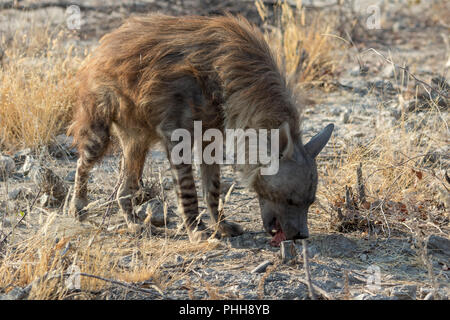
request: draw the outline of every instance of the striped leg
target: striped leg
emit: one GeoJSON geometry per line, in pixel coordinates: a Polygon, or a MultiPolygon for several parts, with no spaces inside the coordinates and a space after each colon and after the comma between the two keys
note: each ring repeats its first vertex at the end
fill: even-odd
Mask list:
{"type": "Polygon", "coordinates": [[[117,199],[120,210],[124,217],[128,227],[131,232],[139,232],[142,228],[142,221],[134,214],[133,207],[133,195],[138,191],[148,149],[148,142],[138,137],[127,137],[122,131],[119,135],[122,146],[123,154],[121,166],[121,172],[120,176],[123,179],[119,187],[117,195],[117,199]]]}
{"type": "Polygon", "coordinates": [[[201,172],[203,192],[203,196],[206,203],[213,223],[218,224],[218,230],[222,236],[237,236],[243,233],[243,229],[240,225],[226,221],[223,214],[219,213],[218,209],[220,194],[220,166],[217,164],[208,165],[206,164],[201,164],[201,172]]]}
{"type": "Polygon", "coordinates": [[[101,124],[92,124],[85,130],[85,134],[79,146],[79,151],[80,157],[77,163],[73,197],[69,209],[69,214],[75,217],[77,220],[82,221],[87,217],[87,211],[84,209],[88,202],[87,199],[87,186],[90,171],[94,165],[104,154],[110,141],[109,130],[108,126],[101,124]]]}
{"type": "MultiPolygon", "coordinates": [[[[157,130],[163,142],[166,149],[166,153],[169,160],[174,181],[178,204],[178,210],[183,220],[183,223],[187,231],[189,238],[192,243],[196,243],[203,240],[206,240],[209,236],[206,231],[206,227],[199,217],[198,201],[196,188],[192,170],[192,163],[173,164],[171,156],[173,149],[178,143],[171,141],[172,132],[176,129],[171,123],[167,124],[164,124],[157,130]]],[[[193,139],[189,145],[193,146],[193,139]]]]}
{"type": "Polygon", "coordinates": [[[192,243],[196,243],[202,240],[205,240],[209,237],[205,230],[206,228],[203,222],[198,217],[199,212],[198,207],[198,201],[192,169],[192,164],[179,164],[177,165],[172,165],[172,171],[176,186],[176,190],[178,203],[178,209],[182,216],[189,238],[192,243]]]}

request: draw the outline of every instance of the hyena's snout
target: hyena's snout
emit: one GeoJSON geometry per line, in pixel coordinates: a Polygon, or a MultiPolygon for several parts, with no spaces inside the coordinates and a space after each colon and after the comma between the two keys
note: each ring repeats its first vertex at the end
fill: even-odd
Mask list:
{"type": "Polygon", "coordinates": [[[307,218],[308,208],[301,208],[297,206],[282,206],[260,199],[261,213],[263,221],[263,225],[266,232],[273,236],[272,241],[278,244],[280,241],[287,240],[305,239],[309,237],[308,223],[307,218]]]}
{"type": "Polygon", "coordinates": [[[285,212],[280,215],[280,224],[283,231],[287,240],[304,239],[309,238],[309,233],[307,221],[307,216],[308,210],[301,208],[296,207],[292,208],[287,208],[285,212]]]}

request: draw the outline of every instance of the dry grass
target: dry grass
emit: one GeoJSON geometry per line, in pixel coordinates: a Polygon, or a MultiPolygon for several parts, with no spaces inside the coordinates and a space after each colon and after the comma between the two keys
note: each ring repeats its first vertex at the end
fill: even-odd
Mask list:
{"type": "MultiPolygon", "coordinates": [[[[173,282],[181,278],[188,272],[190,263],[199,260],[209,251],[217,246],[217,242],[207,242],[194,245],[185,240],[146,237],[140,238],[120,230],[113,232],[91,228],[77,232],[72,235],[58,239],[57,232],[49,231],[57,227],[59,222],[55,214],[49,216],[43,227],[32,236],[12,246],[5,247],[0,264],[0,288],[8,293],[13,287],[25,287],[33,283],[32,289],[27,297],[29,299],[63,299],[72,298],[77,292],[69,289],[66,282],[72,266],[79,266],[79,272],[121,282],[125,284],[136,284],[136,288],[145,287],[150,283],[163,290],[173,282]],[[164,264],[172,265],[176,255],[184,257],[186,261],[185,271],[174,273],[169,277],[161,272],[164,268],[164,264]]],[[[81,276],[81,284],[82,294],[89,294],[94,295],[100,292],[106,292],[112,283],[99,279],[81,276]]],[[[155,291],[154,298],[159,296],[155,291]]]]}
{"type": "Polygon", "coordinates": [[[78,53],[74,47],[65,45],[62,40],[67,40],[67,35],[63,31],[56,33],[52,32],[49,27],[39,28],[31,26],[17,31],[9,37],[4,33],[0,42],[0,47],[4,48],[3,61],[0,70],[0,145],[2,149],[11,150],[26,147],[35,147],[49,143],[54,136],[62,132],[66,125],[71,113],[70,111],[73,103],[73,94],[70,84],[79,62],[78,53]]]}
{"type": "MultiPolygon", "coordinates": [[[[266,39],[282,60],[288,77],[294,82],[303,86],[312,85],[321,85],[332,78],[336,70],[337,61],[333,53],[337,48],[338,43],[330,34],[334,27],[333,19],[328,15],[326,18],[323,13],[309,12],[301,5],[302,1],[298,0],[295,10],[285,1],[280,1],[274,15],[280,14],[279,27],[270,29],[266,33],[266,39]]],[[[267,20],[267,10],[262,1],[258,0],[256,3],[258,11],[263,21],[267,20]]]]}
{"type": "MultiPolygon", "coordinates": [[[[393,228],[409,232],[419,229],[445,234],[440,228],[448,228],[448,221],[447,204],[442,199],[442,193],[448,194],[445,183],[445,164],[439,160],[434,163],[425,161],[431,151],[445,147],[449,142],[448,119],[442,118],[442,114],[437,109],[427,111],[424,115],[427,124],[425,128],[408,130],[405,118],[399,120],[397,125],[390,125],[381,115],[385,112],[380,104],[380,117],[377,122],[375,137],[364,145],[349,141],[345,142],[335,149],[334,158],[330,164],[320,167],[323,182],[318,191],[318,198],[321,203],[330,205],[329,214],[335,215],[337,207],[344,208],[345,202],[346,187],[352,187],[353,198],[358,202],[357,189],[357,168],[362,163],[363,175],[363,180],[366,196],[366,202],[357,204],[357,214],[381,226],[384,236],[390,235],[393,228]]],[[[329,216],[323,215],[318,220],[330,222],[329,216]]]]}

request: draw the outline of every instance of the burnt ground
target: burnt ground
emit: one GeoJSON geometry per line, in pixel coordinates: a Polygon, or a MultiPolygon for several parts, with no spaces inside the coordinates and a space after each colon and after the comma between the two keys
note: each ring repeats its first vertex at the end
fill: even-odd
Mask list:
{"type": "MultiPolygon", "coordinates": [[[[324,176],[339,168],[334,159],[349,145],[366,145],[384,130],[398,124],[397,100],[398,84],[388,65],[378,56],[363,50],[370,46],[386,54],[390,52],[397,61],[406,61],[415,68],[414,73],[427,81],[441,72],[450,51],[440,35],[448,31],[448,26],[431,26],[415,18],[421,8],[403,15],[387,16],[383,32],[368,35],[366,44],[358,42],[343,59],[333,90],[311,89],[307,94],[316,100],[316,104],[305,107],[302,127],[305,141],[328,123],[335,123],[336,127],[332,140],[318,159],[320,175],[318,201],[310,210],[309,219],[311,237],[307,240],[312,281],[332,299],[424,299],[434,288],[438,288],[437,298],[448,299],[450,293],[448,268],[450,260],[448,212],[447,220],[422,236],[433,235],[427,247],[430,258],[423,260],[424,248],[415,232],[392,227],[388,236],[385,230],[369,233],[358,230],[343,233],[334,230],[324,195],[326,188],[324,176]],[[361,58],[369,72],[361,74],[356,55],[361,58]],[[380,276],[379,286],[370,286],[372,277],[380,276]]],[[[263,230],[257,200],[254,193],[245,188],[231,167],[222,167],[223,197],[230,186],[236,183],[223,209],[230,221],[239,222],[246,232],[238,237],[211,241],[211,247],[205,253],[181,253],[160,265],[161,278],[173,279],[163,290],[165,299],[237,298],[242,299],[308,299],[303,260],[301,254],[301,243],[295,243],[299,256],[287,263],[281,262],[280,249],[269,246],[270,238],[263,230]],[[266,260],[272,262],[266,272],[252,273],[253,269],[266,260]]],[[[44,205],[38,200],[31,211],[15,229],[8,241],[12,245],[34,234],[52,216],[52,221],[47,230],[58,238],[69,237],[96,231],[103,218],[105,207],[94,210],[87,222],[78,223],[64,213],[63,208],[44,205]]],[[[16,155],[16,173],[0,186],[4,197],[1,201],[4,235],[22,218],[12,213],[23,209],[26,197],[28,205],[39,190],[31,175],[21,171],[25,156],[16,155]]],[[[158,10],[174,14],[215,14],[225,9],[242,14],[258,24],[259,17],[252,1],[146,1],[145,10],[158,10]]],[[[123,218],[117,214],[117,208],[114,204],[109,211],[111,215],[99,238],[116,237],[119,230],[121,239],[129,239],[133,244],[153,237],[175,243],[188,240],[184,230],[180,230],[181,219],[175,214],[169,214],[169,222],[165,227],[153,229],[155,233],[136,236],[125,233],[123,218]]],[[[140,12],[143,8],[106,9],[102,12],[87,10],[84,17],[85,22],[75,39],[82,46],[93,46],[100,36],[117,26],[132,10],[140,12]]],[[[38,150],[22,150],[22,154],[30,156],[56,173],[70,188],[76,164],[76,155],[63,140],[58,147],[52,146],[38,150]]],[[[90,185],[90,200],[105,203],[113,192],[118,175],[120,154],[112,152],[92,171],[90,185]]],[[[143,181],[146,186],[163,181],[164,196],[170,211],[176,212],[176,199],[173,189],[168,162],[161,151],[153,150],[147,161],[143,181]]],[[[80,296],[91,299],[161,299],[159,294],[138,293],[113,285],[107,285],[103,289],[80,296]]],[[[423,123],[426,114],[418,112],[409,115],[406,125],[410,133],[429,134],[433,127],[429,122],[423,123]]],[[[442,132],[446,145],[435,145],[432,149],[441,154],[440,170],[447,170],[449,162],[448,132],[442,132]]],[[[50,16],[60,23],[64,18],[61,7],[32,11],[44,17],[50,16]]],[[[124,269],[143,262],[133,256],[142,249],[136,244],[136,252],[123,257],[124,269]]],[[[209,221],[204,202],[199,198],[204,220],[209,221]]],[[[100,6],[99,1],[82,1],[85,6],[100,6]]],[[[9,19],[18,14],[16,10],[6,10],[9,19]]],[[[441,117],[448,121],[448,109],[443,109],[441,117]]],[[[200,196],[201,188],[196,171],[196,184],[200,196]]],[[[102,1],[101,6],[113,5],[114,1],[102,1]]],[[[317,294],[325,299],[325,294],[317,294]]]]}

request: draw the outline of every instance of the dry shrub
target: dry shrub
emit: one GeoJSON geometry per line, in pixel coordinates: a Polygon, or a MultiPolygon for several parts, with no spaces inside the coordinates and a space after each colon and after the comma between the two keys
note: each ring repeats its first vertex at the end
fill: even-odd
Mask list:
{"type": "MultiPolygon", "coordinates": [[[[141,238],[119,231],[106,234],[106,231],[89,228],[84,229],[59,239],[53,230],[58,227],[59,219],[55,213],[48,217],[42,227],[32,236],[20,242],[3,246],[0,262],[0,291],[8,292],[15,287],[23,288],[33,283],[32,289],[26,299],[67,299],[75,293],[68,287],[66,282],[71,271],[72,266],[78,266],[72,271],[84,273],[129,284],[135,284],[138,288],[140,283],[146,281],[156,285],[163,290],[173,282],[186,276],[189,271],[189,265],[197,260],[201,259],[206,253],[217,246],[217,242],[206,242],[194,245],[184,239],[148,237],[141,238]],[[164,264],[171,265],[178,255],[183,256],[186,262],[186,272],[167,274],[160,273],[164,264]],[[127,263],[123,262],[126,256],[131,256],[127,263]]],[[[91,277],[80,276],[81,294],[98,293],[108,293],[111,286],[118,286],[107,281],[91,277]]]]}
{"type": "MultiPolygon", "coordinates": [[[[448,227],[448,204],[442,201],[440,194],[443,192],[448,194],[445,183],[445,155],[436,156],[436,149],[444,150],[448,142],[448,126],[447,122],[438,109],[432,109],[423,114],[427,124],[419,128],[420,122],[408,120],[404,117],[398,120],[398,124],[394,125],[387,123],[380,117],[375,131],[375,137],[367,143],[361,144],[349,140],[341,147],[336,149],[332,163],[326,166],[319,166],[323,181],[318,191],[318,197],[320,204],[330,204],[330,214],[336,214],[335,210],[339,207],[344,209],[345,201],[346,187],[352,187],[353,195],[357,195],[357,168],[362,163],[364,185],[367,203],[359,204],[358,214],[381,226],[386,236],[395,228],[408,232],[418,227],[424,230],[441,233],[443,229],[448,227]],[[415,123],[417,127],[412,127],[410,123],[415,123]]],[[[321,221],[328,220],[329,216],[323,215],[314,217],[321,221]]],[[[380,106],[380,115],[384,112],[380,106]]]]}
{"type": "Polygon", "coordinates": [[[54,136],[62,132],[68,121],[73,102],[73,90],[71,86],[71,82],[79,62],[77,49],[62,42],[68,37],[64,32],[52,33],[49,28],[35,28],[31,27],[22,30],[18,30],[9,38],[4,33],[0,43],[0,47],[4,48],[3,59],[0,70],[0,148],[10,150],[25,147],[34,147],[49,143],[54,136]]]}
{"type": "MultiPolygon", "coordinates": [[[[277,56],[282,59],[288,78],[301,85],[322,85],[333,76],[336,70],[337,61],[333,52],[337,47],[337,41],[330,35],[334,27],[333,20],[329,15],[326,18],[323,12],[307,12],[300,1],[296,1],[296,6],[294,10],[286,1],[280,1],[277,6],[275,13],[279,12],[280,18],[278,22],[279,26],[275,28],[271,28],[266,33],[266,38],[273,49],[277,52],[277,56]]],[[[263,21],[267,19],[267,9],[261,0],[257,0],[256,3],[258,11],[263,21]]]]}

